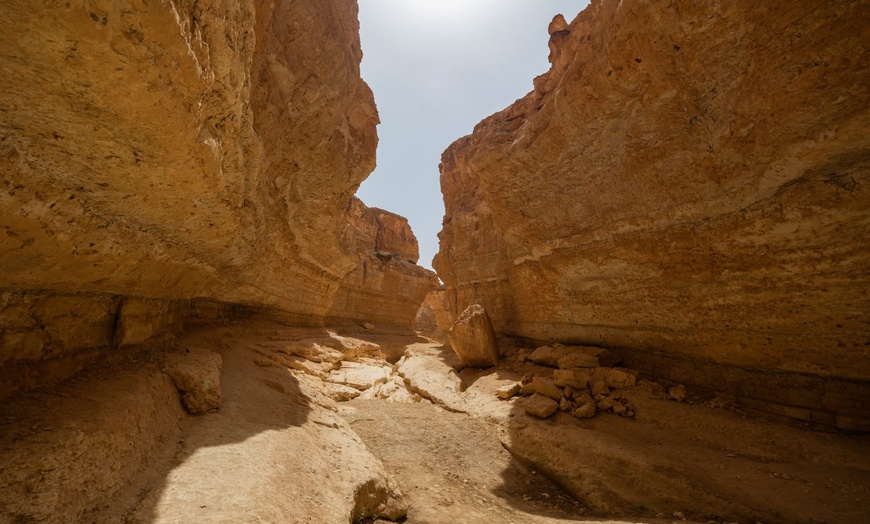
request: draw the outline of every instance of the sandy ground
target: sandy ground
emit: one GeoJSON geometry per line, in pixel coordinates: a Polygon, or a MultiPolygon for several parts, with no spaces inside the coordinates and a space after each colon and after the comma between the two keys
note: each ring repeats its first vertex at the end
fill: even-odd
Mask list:
{"type": "Polygon", "coordinates": [[[219,412],[191,417],[181,409],[177,391],[162,370],[160,354],[105,363],[56,388],[15,397],[0,408],[0,523],[137,523],[226,522],[337,523],[382,522],[373,516],[388,503],[407,504],[406,524],[495,524],[603,522],[634,523],[697,522],[864,524],[870,508],[870,440],[761,418],[716,399],[696,399],[688,404],[668,400],[656,383],[646,382],[625,392],[638,411],[635,420],[604,414],[580,421],[563,412],[546,421],[527,416],[521,398],[498,400],[493,391],[529,373],[547,374],[549,370],[508,358],[496,369],[455,373],[452,353],[421,337],[295,329],[252,321],[204,329],[180,339],[179,344],[221,354],[223,404],[219,412]]]}
{"type": "Polygon", "coordinates": [[[760,417],[722,399],[690,398],[688,402],[672,401],[658,384],[646,380],[624,392],[639,412],[634,420],[604,413],[581,421],[563,412],[546,421],[526,415],[521,397],[508,401],[495,399],[494,390],[531,372],[546,375],[551,370],[508,358],[496,369],[452,373],[453,356],[437,344],[416,343],[407,347],[405,360],[398,363],[397,371],[409,388],[449,408],[432,406],[428,401],[405,405],[375,400],[356,400],[343,404],[340,412],[396,478],[409,503],[409,522],[438,523],[576,522],[592,518],[614,518],[621,522],[672,522],[676,521],[761,523],[786,522],[865,523],[870,497],[870,440],[865,436],[850,436],[760,417]],[[555,479],[563,490],[544,478],[555,479]]]}
{"type": "Polygon", "coordinates": [[[340,414],[347,420],[373,453],[378,456],[403,489],[409,506],[408,524],[435,524],[453,522],[508,524],[570,522],[581,519],[586,509],[546,478],[514,461],[499,441],[497,429],[465,414],[448,412],[427,402],[415,403],[393,403],[380,400],[355,400],[343,404],[340,414]]]}

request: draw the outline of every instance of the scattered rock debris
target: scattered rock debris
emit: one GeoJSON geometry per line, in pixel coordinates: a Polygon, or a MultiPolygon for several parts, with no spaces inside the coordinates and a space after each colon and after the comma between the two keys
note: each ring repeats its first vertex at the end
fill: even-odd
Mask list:
{"type": "Polygon", "coordinates": [[[548,418],[558,411],[570,412],[576,418],[590,418],[601,412],[609,412],[629,418],[635,417],[636,410],[619,391],[635,386],[639,373],[633,370],[600,366],[601,363],[614,364],[619,363],[619,358],[606,349],[586,346],[566,346],[555,344],[551,346],[541,346],[530,353],[526,348],[518,351],[517,362],[531,361],[555,369],[550,377],[528,374],[522,378],[520,382],[499,388],[496,394],[500,399],[510,399],[518,393],[525,397],[523,407],[528,414],[541,418],[548,418]]]}

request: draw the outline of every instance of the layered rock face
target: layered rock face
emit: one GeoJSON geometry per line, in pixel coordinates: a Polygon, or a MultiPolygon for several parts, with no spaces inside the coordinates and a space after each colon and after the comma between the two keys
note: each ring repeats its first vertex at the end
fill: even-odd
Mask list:
{"type": "Polygon", "coordinates": [[[870,198],[867,187],[870,164],[870,57],[864,43],[870,39],[870,15],[859,3],[847,1],[801,3],[736,1],[725,4],[598,0],[569,24],[557,18],[550,27],[550,71],[535,80],[535,91],[479,124],[471,135],[457,141],[444,153],[441,180],[446,209],[440,252],[433,263],[445,285],[454,316],[471,303],[483,303],[500,332],[536,340],[571,342],[617,348],[629,365],[666,378],[730,393],[776,413],[847,428],[868,428],[870,364],[870,270],[870,198]]]}
{"type": "Polygon", "coordinates": [[[435,273],[416,265],[419,255],[418,245],[406,218],[378,208],[369,208],[354,196],[348,206],[349,221],[343,239],[345,251],[361,253],[359,264],[340,281],[340,288],[333,299],[329,316],[335,319],[366,319],[378,326],[394,326],[410,330],[414,322],[417,310],[429,291],[439,285],[435,273]]]}
{"type": "Polygon", "coordinates": [[[0,9],[0,46],[3,70],[0,80],[0,255],[2,303],[0,362],[56,357],[57,331],[93,327],[75,349],[114,340],[121,306],[127,298],[159,301],[152,313],[197,299],[282,311],[298,323],[317,323],[328,317],[408,327],[434,276],[413,265],[416,242],[406,226],[399,234],[388,221],[374,223],[376,242],[363,246],[347,225],[363,212],[351,196],[375,165],[377,113],[371,92],[359,75],[360,52],[356,2],[275,2],[247,1],[227,3],[184,0],[153,2],[60,3],[4,2],[0,9]],[[57,330],[34,305],[49,301],[52,318],[73,319],[57,330]],[[373,263],[378,248],[399,255],[388,263],[373,263]]]}

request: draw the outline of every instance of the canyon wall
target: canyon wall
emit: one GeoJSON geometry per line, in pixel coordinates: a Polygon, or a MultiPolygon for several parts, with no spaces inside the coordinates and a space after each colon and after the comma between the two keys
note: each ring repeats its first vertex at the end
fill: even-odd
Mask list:
{"type": "Polygon", "coordinates": [[[534,91],[503,111],[482,121],[471,135],[456,141],[443,155],[440,175],[446,210],[435,267],[446,287],[453,316],[472,303],[483,303],[500,332],[532,340],[592,344],[616,348],[630,364],[656,376],[731,394],[766,411],[849,429],[870,429],[870,192],[870,51],[870,13],[862,1],[674,2],[596,0],[569,24],[559,17],[549,26],[551,70],[534,80],[534,91]]]}
{"type": "Polygon", "coordinates": [[[69,356],[93,347],[113,347],[123,340],[123,304],[150,304],[134,339],[140,343],[181,318],[164,312],[191,312],[195,301],[277,311],[296,323],[317,323],[336,319],[409,329],[426,291],[436,285],[435,275],[414,265],[416,240],[406,226],[397,237],[391,223],[367,245],[350,225],[362,204],[352,200],[357,187],[375,166],[377,112],[371,92],[359,76],[360,51],[356,2],[326,1],[269,2],[252,0],[231,3],[178,0],[117,2],[99,0],[62,3],[15,1],[0,4],[0,50],[3,72],[0,76],[0,192],[0,366],[69,356]],[[378,259],[377,250],[390,252],[390,263],[378,259]]]}

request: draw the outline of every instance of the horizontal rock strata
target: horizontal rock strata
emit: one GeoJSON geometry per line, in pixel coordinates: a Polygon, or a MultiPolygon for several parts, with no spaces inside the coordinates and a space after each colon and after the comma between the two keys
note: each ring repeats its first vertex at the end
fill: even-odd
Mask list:
{"type": "Polygon", "coordinates": [[[425,293],[437,283],[432,273],[416,266],[417,244],[404,218],[366,207],[351,195],[375,165],[377,111],[369,88],[359,77],[360,52],[356,2],[196,2],[188,0],[120,3],[100,0],[87,3],[50,4],[6,1],[0,8],[0,51],[4,73],[0,81],[0,288],[3,292],[0,332],[0,364],[53,358],[83,349],[138,344],[159,333],[160,322],[129,329],[117,311],[123,301],[162,301],[149,314],[202,300],[283,312],[298,323],[349,322],[409,328],[425,293]]]}
{"type": "Polygon", "coordinates": [[[813,413],[841,427],[870,429],[870,345],[868,277],[870,205],[867,188],[870,165],[870,75],[867,68],[868,12],[855,2],[731,2],[715,6],[679,0],[666,6],[650,1],[597,0],[569,24],[551,24],[550,49],[551,70],[535,80],[535,91],[477,125],[473,134],[455,142],[444,154],[440,174],[446,209],[436,266],[455,316],[471,303],[484,304],[499,332],[536,340],[603,346],[619,351],[626,364],[664,377],[697,364],[752,371],[723,381],[714,371],[673,377],[690,385],[741,393],[770,405],[798,407],[805,420],[813,413]],[[845,383],[824,397],[802,394],[796,380],[781,380],[760,400],[750,384],[773,372],[845,383]]]}

